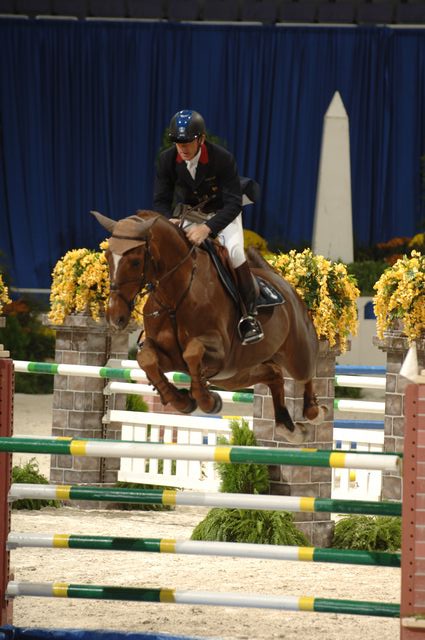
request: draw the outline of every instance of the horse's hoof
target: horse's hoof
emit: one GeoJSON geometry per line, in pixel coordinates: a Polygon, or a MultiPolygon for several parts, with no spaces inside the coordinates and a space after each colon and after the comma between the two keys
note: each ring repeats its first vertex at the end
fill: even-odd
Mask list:
{"type": "Polygon", "coordinates": [[[212,392],[210,392],[212,397],[214,398],[214,404],[211,410],[210,411],[206,411],[206,413],[213,414],[217,414],[221,412],[223,406],[223,402],[221,397],[218,393],[212,392]]]}
{"type": "Polygon", "coordinates": [[[310,419],[308,415],[305,415],[306,419],[308,420],[310,424],[317,425],[323,423],[326,419],[328,412],[328,408],[322,405],[317,407],[318,411],[317,410],[317,414],[315,417],[311,418],[310,419]]]}
{"type": "Polygon", "coordinates": [[[187,400],[186,404],[183,408],[179,408],[180,413],[189,414],[196,410],[197,408],[197,403],[195,399],[190,396],[188,390],[184,389],[182,389],[181,391],[180,389],[180,394],[184,397],[186,394],[186,400],[187,400]]]}
{"type": "Polygon", "coordinates": [[[296,422],[294,425],[294,430],[292,431],[282,425],[276,424],[276,427],[280,433],[285,439],[288,443],[293,444],[302,444],[308,440],[308,429],[305,423],[296,422]]]}

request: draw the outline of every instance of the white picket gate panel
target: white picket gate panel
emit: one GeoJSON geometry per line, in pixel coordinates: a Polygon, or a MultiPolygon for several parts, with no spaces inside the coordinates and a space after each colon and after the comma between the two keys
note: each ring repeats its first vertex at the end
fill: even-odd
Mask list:
{"type": "MultiPolygon", "coordinates": [[[[214,462],[209,462],[178,460],[167,460],[123,458],[118,476],[121,481],[205,491],[218,491],[220,483],[220,479],[214,462]]],[[[201,444],[216,445],[218,437],[223,436],[229,439],[231,431],[227,420],[204,419],[201,426],[197,429],[194,421],[189,427],[173,426],[172,414],[161,414],[168,416],[163,420],[169,425],[162,428],[158,425],[134,424],[127,422],[122,424],[122,439],[127,441],[174,442],[180,444],[201,444]]],[[[382,475],[380,471],[332,469],[332,498],[371,500],[380,500],[382,475]]],[[[384,430],[348,429],[334,428],[334,449],[350,450],[355,442],[357,451],[383,451],[384,430]]],[[[143,412],[136,415],[139,423],[143,418],[143,412]]],[[[126,417],[128,421],[128,411],[126,417]]]]}
{"type": "MultiPolygon", "coordinates": [[[[379,501],[381,499],[382,477],[382,471],[373,471],[361,469],[332,469],[332,490],[331,497],[334,499],[342,499],[365,500],[379,501]]],[[[342,429],[334,428],[334,448],[346,451],[352,449],[353,443],[356,443],[355,450],[369,452],[382,452],[384,444],[384,430],[364,429],[342,429]]]]}
{"type": "MultiPolygon", "coordinates": [[[[122,458],[118,478],[121,481],[205,491],[218,491],[220,482],[215,463],[208,461],[166,460],[148,459],[122,458]]],[[[179,444],[201,444],[216,445],[219,436],[224,436],[229,440],[231,431],[226,421],[222,420],[220,426],[214,426],[212,430],[178,427],[180,428],[165,427],[162,434],[159,427],[149,427],[145,425],[122,424],[122,439],[127,441],[172,442],[179,444]]]]}

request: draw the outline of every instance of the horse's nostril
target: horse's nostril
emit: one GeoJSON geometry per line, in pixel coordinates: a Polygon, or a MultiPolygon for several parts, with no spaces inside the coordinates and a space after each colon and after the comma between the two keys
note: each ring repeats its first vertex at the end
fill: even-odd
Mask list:
{"type": "Polygon", "coordinates": [[[124,316],[120,316],[118,320],[118,324],[120,329],[124,329],[127,324],[127,318],[124,316]]]}

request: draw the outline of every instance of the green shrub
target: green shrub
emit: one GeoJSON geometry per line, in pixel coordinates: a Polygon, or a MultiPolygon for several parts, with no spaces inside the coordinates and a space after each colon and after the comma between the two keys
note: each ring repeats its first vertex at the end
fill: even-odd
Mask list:
{"type": "Polygon", "coordinates": [[[335,386],[335,398],[343,398],[358,399],[363,397],[363,391],[361,388],[351,387],[343,387],[335,386]]]}
{"type": "MultiPolygon", "coordinates": [[[[16,360],[39,361],[53,360],[55,353],[55,333],[43,325],[40,319],[41,305],[36,299],[22,299],[11,303],[5,307],[4,315],[7,319],[5,328],[0,329],[0,341],[10,353],[11,357],[16,360]]],[[[53,393],[53,376],[44,374],[16,373],[15,378],[15,391],[19,393],[53,393]]]]}
{"type": "MultiPolygon", "coordinates": [[[[213,508],[207,515],[195,528],[190,538],[194,540],[211,540],[269,544],[292,545],[307,545],[308,541],[302,533],[295,526],[292,514],[279,511],[272,511],[213,508]]],[[[230,493],[265,494],[269,492],[269,482],[268,467],[253,463],[245,464],[218,464],[217,468],[221,479],[220,491],[230,493]]],[[[254,434],[249,428],[247,421],[242,419],[240,424],[238,420],[232,420],[230,424],[232,432],[231,443],[236,446],[256,446],[257,442],[254,434]]]]}
{"type": "Polygon", "coordinates": [[[347,271],[356,278],[358,287],[360,290],[362,296],[374,296],[376,292],[374,291],[373,287],[389,264],[381,260],[376,261],[374,260],[363,260],[365,261],[355,262],[347,264],[347,271]]]}
{"type": "MultiPolygon", "coordinates": [[[[269,478],[267,466],[251,463],[242,464],[218,464],[217,468],[221,480],[220,491],[228,493],[263,494],[268,493],[269,489],[269,478]]],[[[238,420],[232,420],[230,424],[232,432],[232,444],[239,446],[256,446],[257,442],[254,433],[249,429],[249,425],[247,421],[242,419],[240,424],[238,420]]]]}
{"type": "Polygon", "coordinates": [[[54,379],[53,375],[17,372],[15,375],[15,393],[32,394],[49,394],[53,393],[53,387],[54,379]]]}
{"type": "Polygon", "coordinates": [[[148,412],[149,409],[147,404],[141,396],[133,394],[134,395],[127,395],[126,400],[126,411],[148,412]]]}
{"type": "Polygon", "coordinates": [[[137,359],[138,347],[135,345],[129,349],[128,356],[129,359],[131,360],[135,360],[137,359]]]}
{"type": "Polygon", "coordinates": [[[296,528],[292,514],[286,512],[213,508],[207,515],[194,529],[191,536],[192,540],[222,541],[248,543],[304,546],[309,546],[308,541],[304,534],[296,528]]]}
{"type": "Polygon", "coordinates": [[[352,515],[343,517],[335,524],[332,546],[336,548],[373,551],[396,551],[400,549],[401,545],[401,518],[396,516],[384,516],[352,515]]]}
{"type": "MultiPolygon", "coordinates": [[[[35,458],[31,458],[27,463],[22,466],[14,466],[12,470],[12,479],[13,483],[45,484],[49,484],[47,478],[40,473],[38,463],[35,458]]],[[[27,509],[32,510],[39,510],[44,507],[53,507],[57,508],[62,505],[59,501],[53,500],[29,499],[20,499],[12,503],[12,509],[19,510],[27,509]]]]}

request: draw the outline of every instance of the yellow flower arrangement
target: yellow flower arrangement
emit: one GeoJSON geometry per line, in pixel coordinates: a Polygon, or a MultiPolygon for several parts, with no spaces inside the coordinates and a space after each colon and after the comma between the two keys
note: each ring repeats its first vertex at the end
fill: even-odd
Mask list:
{"type": "Polygon", "coordinates": [[[416,249],[419,247],[425,247],[425,233],[417,233],[410,241],[409,240],[408,247],[412,249],[416,249]]]}
{"type": "Polygon", "coordinates": [[[244,229],[244,246],[246,250],[250,247],[253,247],[262,253],[268,252],[267,241],[258,234],[252,230],[244,229]]]}
{"type": "Polygon", "coordinates": [[[11,300],[8,295],[8,289],[4,283],[1,273],[0,276],[0,313],[1,315],[4,305],[11,303],[11,300]]]}
{"type": "Polygon", "coordinates": [[[329,345],[333,346],[338,343],[342,352],[346,351],[346,339],[349,334],[356,335],[357,331],[357,310],[356,301],[360,294],[354,277],[348,273],[345,265],[341,263],[335,263],[319,255],[315,255],[309,248],[300,253],[293,250],[286,254],[274,254],[266,256],[267,261],[290,283],[304,301],[310,312],[318,337],[329,341],[329,345]]]}
{"type": "Polygon", "coordinates": [[[396,261],[392,267],[386,269],[374,286],[376,293],[374,300],[374,308],[377,319],[377,333],[379,338],[383,338],[385,330],[391,329],[395,321],[401,319],[403,323],[403,331],[411,342],[425,332],[425,256],[414,249],[409,256],[405,255],[396,261]]]}
{"type": "MultiPolygon", "coordinates": [[[[52,284],[50,296],[50,310],[48,317],[53,324],[61,325],[69,314],[88,311],[93,320],[98,321],[104,313],[109,298],[110,288],[109,268],[105,254],[108,244],[106,240],[100,244],[101,251],[97,252],[83,248],[69,251],[55,265],[52,275],[52,284]]],[[[140,317],[144,304],[144,300],[137,297],[132,315],[136,320],[140,317]]]]}

